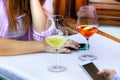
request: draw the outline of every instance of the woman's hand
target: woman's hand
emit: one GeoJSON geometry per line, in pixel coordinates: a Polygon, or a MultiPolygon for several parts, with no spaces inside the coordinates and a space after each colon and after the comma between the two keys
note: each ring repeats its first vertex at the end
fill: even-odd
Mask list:
{"type": "Polygon", "coordinates": [[[97,73],[98,75],[103,76],[107,79],[105,80],[113,80],[113,76],[117,73],[113,70],[111,69],[105,69],[97,73]]]}
{"type": "Polygon", "coordinates": [[[56,49],[55,49],[49,45],[46,41],[42,42],[44,43],[45,47],[43,51],[50,53],[56,53],[56,49]]]}
{"type": "Polygon", "coordinates": [[[72,51],[68,48],[78,49],[80,47],[78,43],[79,42],[77,42],[73,40],[69,40],[71,39],[67,40],[67,42],[61,47],[60,48],[58,51],[61,53],[70,53],[72,51]]]}
{"type": "MultiPolygon", "coordinates": [[[[67,40],[67,41],[63,46],[58,49],[58,52],[63,53],[70,53],[72,51],[68,48],[78,49],[80,47],[78,43],[75,41],[71,40],[67,40]]],[[[56,50],[55,49],[45,42],[46,48],[45,47],[45,52],[56,53],[56,50]]]]}

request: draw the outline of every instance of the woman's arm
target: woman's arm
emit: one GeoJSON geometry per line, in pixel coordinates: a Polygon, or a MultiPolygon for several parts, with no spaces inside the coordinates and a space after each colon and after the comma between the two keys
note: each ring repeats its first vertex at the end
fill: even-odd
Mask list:
{"type": "MultiPolygon", "coordinates": [[[[4,38],[0,38],[0,56],[9,56],[18,55],[27,54],[39,52],[47,52],[52,53],[50,52],[54,53],[57,51],[50,46],[44,41],[25,41],[13,40],[4,38]]],[[[68,40],[59,50],[59,52],[69,53],[72,52],[68,49],[66,48],[69,47],[73,48],[78,49],[78,47],[80,47],[78,43],[72,40],[68,40]]]]}
{"type": "Polygon", "coordinates": [[[43,42],[39,41],[23,41],[13,40],[2,38],[0,38],[0,56],[3,56],[12,55],[10,56],[15,55],[25,54],[39,52],[43,51],[48,52],[53,52],[54,50],[54,49],[50,47],[50,46],[46,44],[46,42],[41,41],[43,42]]]}
{"type": "Polygon", "coordinates": [[[39,33],[40,33],[46,30],[46,25],[47,17],[44,13],[42,6],[43,5],[41,5],[39,0],[30,0],[30,5],[32,18],[32,22],[34,30],[38,32],[39,33]]]}

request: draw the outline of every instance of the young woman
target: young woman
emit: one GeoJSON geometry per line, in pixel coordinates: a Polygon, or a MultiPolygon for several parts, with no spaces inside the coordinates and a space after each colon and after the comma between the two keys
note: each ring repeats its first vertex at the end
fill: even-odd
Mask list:
{"type": "MultiPolygon", "coordinates": [[[[50,25],[48,30],[46,30],[46,25],[47,17],[53,12],[50,12],[50,11],[44,8],[46,7],[45,5],[46,3],[50,3],[47,5],[53,4],[48,2],[47,2],[44,0],[0,0],[0,55],[16,55],[32,53],[44,51],[47,52],[54,52],[55,50],[47,44],[44,40],[46,36],[48,36],[53,35],[55,31],[55,27],[54,27],[53,23],[50,25]],[[50,32],[49,33],[49,34],[46,33],[50,32]]],[[[69,52],[71,51],[64,47],[69,47],[76,48],[76,50],[79,46],[77,45],[79,44],[74,41],[68,40],[68,42],[58,51],[63,52],[69,52]]],[[[48,0],[46,1],[50,1],[52,0],[48,0]]]]}

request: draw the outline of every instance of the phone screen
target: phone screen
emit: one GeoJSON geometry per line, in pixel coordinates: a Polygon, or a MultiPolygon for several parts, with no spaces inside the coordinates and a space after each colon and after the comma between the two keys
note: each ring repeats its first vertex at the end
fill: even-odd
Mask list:
{"type": "Polygon", "coordinates": [[[83,65],[83,67],[92,78],[94,80],[104,80],[106,79],[102,76],[98,76],[97,74],[98,70],[96,66],[91,62],[92,63],[90,63],[83,65]]]}
{"type": "Polygon", "coordinates": [[[80,45],[79,50],[86,50],[86,45],[88,44],[82,43],[78,44],[80,45]]]}
{"type": "MultiPolygon", "coordinates": [[[[86,48],[87,44],[83,43],[79,43],[80,46],[78,50],[86,50],[86,48]]],[[[71,50],[75,50],[77,49],[71,48],[67,48],[71,50]]]]}

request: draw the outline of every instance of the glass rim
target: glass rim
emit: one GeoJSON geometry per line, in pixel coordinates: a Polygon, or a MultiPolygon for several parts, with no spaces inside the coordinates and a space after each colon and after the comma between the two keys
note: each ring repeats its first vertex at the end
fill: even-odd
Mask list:
{"type": "Polygon", "coordinates": [[[79,10],[80,11],[86,9],[91,10],[89,9],[96,10],[96,9],[94,6],[90,5],[84,5],[86,6],[81,6],[79,10]]]}
{"type": "Polygon", "coordinates": [[[62,15],[52,15],[51,17],[55,20],[60,20],[64,19],[64,16],[62,15]]]}

